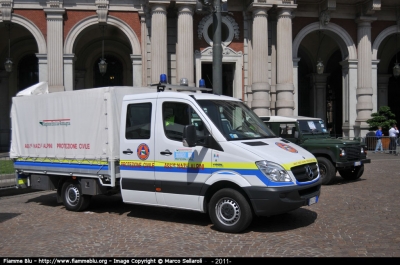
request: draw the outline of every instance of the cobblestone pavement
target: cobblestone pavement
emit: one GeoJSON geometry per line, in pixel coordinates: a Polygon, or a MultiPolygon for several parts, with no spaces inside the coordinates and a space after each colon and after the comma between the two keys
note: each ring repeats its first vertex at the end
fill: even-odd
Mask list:
{"type": "Polygon", "coordinates": [[[214,230],[208,215],[195,212],[124,204],[118,196],[109,197],[101,196],[94,197],[88,212],[67,212],[64,207],[56,202],[55,191],[44,191],[10,195],[0,191],[0,257],[7,257],[400,257],[400,157],[383,154],[373,154],[372,163],[365,165],[365,172],[359,181],[351,182],[345,181],[337,175],[335,184],[328,186],[323,186],[319,202],[309,207],[304,207],[289,213],[277,216],[256,218],[251,225],[243,234],[226,234],[214,230]]]}

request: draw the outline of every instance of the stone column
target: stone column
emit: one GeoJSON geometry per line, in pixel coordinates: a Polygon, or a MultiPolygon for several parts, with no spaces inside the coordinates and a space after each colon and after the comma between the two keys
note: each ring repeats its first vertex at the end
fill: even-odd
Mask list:
{"type": "Polygon", "coordinates": [[[64,54],[64,79],[65,91],[70,91],[74,90],[74,61],[75,57],[74,54],[64,54]]]}
{"type": "Polygon", "coordinates": [[[249,108],[252,108],[251,104],[253,100],[253,95],[252,91],[251,86],[246,86],[244,87],[246,96],[246,102],[245,102],[249,108]]]}
{"type": "Polygon", "coordinates": [[[47,23],[47,38],[48,60],[48,74],[49,92],[53,92],[64,91],[63,78],[63,19],[63,15],[65,12],[65,8],[45,8],[44,11],[46,13],[47,23]]]}
{"type": "Polygon", "coordinates": [[[142,63],[142,86],[148,86],[147,81],[148,83],[147,76],[147,44],[148,36],[147,19],[147,14],[146,9],[145,11],[140,13],[141,31],[141,43],[142,63]]]}
{"type": "Polygon", "coordinates": [[[277,115],[276,112],[276,100],[277,96],[276,92],[277,78],[277,66],[276,68],[277,62],[277,25],[276,16],[274,16],[274,18],[270,21],[271,35],[270,39],[271,39],[271,79],[270,100],[270,115],[277,115]]]}
{"type": "Polygon", "coordinates": [[[357,115],[355,127],[355,136],[364,136],[369,131],[369,127],[365,120],[370,119],[373,108],[372,99],[373,92],[372,85],[372,63],[371,40],[371,23],[377,18],[371,17],[359,17],[356,21],[358,25],[357,38],[358,63],[357,80],[357,89],[356,93],[357,101],[356,107],[357,115]]]}
{"type": "Polygon", "coordinates": [[[277,35],[277,70],[276,101],[276,111],[277,115],[289,116],[293,116],[294,104],[293,95],[294,91],[293,78],[293,69],[292,46],[292,28],[291,9],[283,8],[278,10],[277,35]]]}
{"type": "Polygon", "coordinates": [[[151,30],[151,84],[160,82],[159,81],[160,74],[168,74],[167,53],[167,14],[166,5],[160,4],[154,4],[152,7],[151,30]]]}
{"type": "Polygon", "coordinates": [[[253,11],[253,19],[252,42],[252,61],[253,65],[252,70],[252,95],[253,99],[251,105],[252,108],[257,115],[270,115],[270,97],[269,99],[270,85],[268,82],[268,27],[267,12],[270,7],[256,7],[253,11]]]}
{"type": "Polygon", "coordinates": [[[142,86],[142,65],[142,57],[139,55],[131,55],[132,64],[133,82],[133,86],[139,87],[142,86]]]}
{"type": "Polygon", "coordinates": [[[378,107],[378,65],[380,61],[381,60],[372,60],[372,86],[373,92],[372,99],[373,107],[372,112],[377,112],[378,108],[377,105],[378,107]]]}
{"type": "MultiPolygon", "coordinates": [[[[247,83],[249,91],[250,92],[252,93],[251,88],[251,84],[253,84],[253,42],[252,37],[253,33],[253,14],[249,12],[247,20],[247,29],[248,27],[247,36],[247,79],[248,79],[247,83]]],[[[251,98],[248,103],[250,107],[251,106],[252,98],[254,97],[251,97],[251,98]]]]}
{"type": "Polygon", "coordinates": [[[177,73],[176,82],[179,83],[181,78],[187,78],[189,86],[195,86],[194,75],[194,61],[193,38],[193,6],[189,5],[178,5],[178,20],[177,24],[178,29],[177,36],[177,44],[176,48],[177,56],[177,73]]]}
{"type": "Polygon", "coordinates": [[[357,78],[358,60],[346,60],[339,63],[342,65],[343,81],[342,110],[343,114],[342,117],[343,123],[342,127],[343,133],[343,137],[355,137],[355,124],[357,115],[356,108],[354,102],[356,102],[357,78]]]}
{"type": "Polygon", "coordinates": [[[48,82],[48,67],[47,54],[35,54],[38,59],[39,77],[39,82],[48,82]]]}
{"type": "Polygon", "coordinates": [[[294,105],[295,107],[293,113],[294,116],[298,116],[298,109],[299,111],[298,99],[299,95],[298,90],[299,92],[298,83],[298,64],[301,58],[293,58],[293,76],[294,84],[293,82],[294,88],[294,105]]]}

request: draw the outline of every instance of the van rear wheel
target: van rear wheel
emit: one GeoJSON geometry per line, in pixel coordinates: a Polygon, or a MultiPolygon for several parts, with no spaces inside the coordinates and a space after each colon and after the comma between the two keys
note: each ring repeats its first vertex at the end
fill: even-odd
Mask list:
{"type": "Polygon", "coordinates": [[[339,170],[339,173],[343,179],[350,180],[354,180],[359,179],[362,175],[364,171],[364,165],[360,165],[362,166],[358,166],[351,169],[341,170],[339,170]]]}
{"type": "Polygon", "coordinates": [[[331,162],[331,161],[324,157],[317,157],[318,164],[320,173],[320,176],[322,181],[322,185],[329,185],[333,183],[336,172],[335,168],[331,162]]]}
{"type": "Polygon", "coordinates": [[[220,190],[213,195],[210,201],[209,206],[209,214],[212,221],[215,227],[220,231],[230,233],[237,233],[242,231],[248,227],[252,221],[253,215],[251,208],[247,200],[240,192],[233,189],[226,188],[220,190]]]}
{"type": "Polygon", "coordinates": [[[82,190],[80,185],[79,182],[67,181],[63,184],[62,191],[62,193],[63,203],[67,210],[72,211],[82,211],[86,209],[89,205],[91,200],[91,196],[89,195],[84,195],[82,194],[82,190]]]}

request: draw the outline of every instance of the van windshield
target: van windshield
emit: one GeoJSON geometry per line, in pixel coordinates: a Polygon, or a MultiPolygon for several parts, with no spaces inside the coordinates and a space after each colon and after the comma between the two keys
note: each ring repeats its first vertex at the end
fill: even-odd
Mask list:
{"type": "Polygon", "coordinates": [[[323,120],[299,120],[299,125],[300,129],[303,134],[328,134],[327,128],[325,126],[323,120]]]}
{"type": "Polygon", "coordinates": [[[242,102],[236,101],[214,100],[197,100],[198,103],[214,124],[225,137],[228,141],[235,140],[242,140],[266,138],[272,138],[277,136],[261,121],[259,117],[242,102]]]}

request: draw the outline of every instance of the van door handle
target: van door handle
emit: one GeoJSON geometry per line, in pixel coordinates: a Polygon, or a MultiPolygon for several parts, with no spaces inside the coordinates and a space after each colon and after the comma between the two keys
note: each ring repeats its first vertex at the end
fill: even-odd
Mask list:
{"type": "Polygon", "coordinates": [[[128,149],[124,151],[123,150],[123,154],[131,154],[134,152],[129,149],[128,149]]]}
{"type": "Polygon", "coordinates": [[[163,155],[172,155],[172,151],[171,153],[167,148],[165,151],[161,151],[160,154],[163,155]]]}

